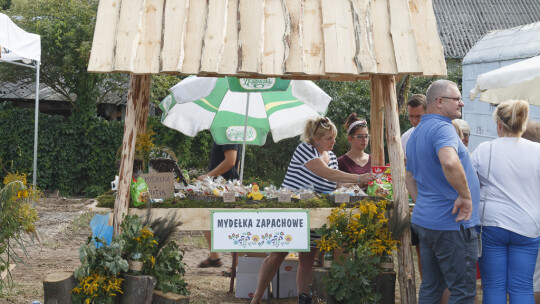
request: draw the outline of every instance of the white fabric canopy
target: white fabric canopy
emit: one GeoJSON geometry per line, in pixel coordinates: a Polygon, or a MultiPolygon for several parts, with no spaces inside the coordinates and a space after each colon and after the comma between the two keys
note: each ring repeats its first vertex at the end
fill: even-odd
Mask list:
{"type": "Polygon", "coordinates": [[[470,101],[474,100],[479,93],[480,95],[480,100],[492,103],[497,104],[510,99],[515,99],[526,100],[532,105],[536,105],[540,106],[540,55],[482,74],[477,77],[476,85],[474,89],[470,91],[470,101]]]}
{"type": "Polygon", "coordinates": [[[40,36],[35,34],[29,33],[18,27],[7,15],[0,13],[0,62],[4,61],[10,63],[36,69],[35,119],[34,142],[33,171],[33,185],[37,187],[37,157],[38,135],[39,89],[39,83],[41,47],[41,43],[40,36]],[[17,62],[22,61],[23,63],[17,62]]]}
{"type": "Polygon", "coordinates": [[[29,33],[18,27],[7,15],[0,13],[0,46],[2,47],[0,59],[4,61],[16,61],[21,60],[26,63],[30,63],[31,60],[40,61],[41,49],[41,45],[40,36],[35,34],[29,33]]]}

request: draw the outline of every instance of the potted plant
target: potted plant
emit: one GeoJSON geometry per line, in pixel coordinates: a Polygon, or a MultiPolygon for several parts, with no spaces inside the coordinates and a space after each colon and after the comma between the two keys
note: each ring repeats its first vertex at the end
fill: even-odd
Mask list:
{"type": "MultiPolygon", "coordinates": [[[[373,289],[372,282],[381,272],[380,264],[381,260],[387,259],[397,248],[398,241],[388,227],[387,209],[388,201],[384,200],[375,201],[365,200],[349,208],[345,204],[333,209],[328,219],[328,223],[316,231],[322,236],[318,243],[318,247],[321,251],[328,252],[341,248],[346,255],[334,262],[329,268],[328,275],[323,281],[326,286],[328,294],[341,303],[371,303],[378,301],[382,296],[373,289]]],[[[386,263],[383,267],[389,267],[386,263]]]]}
{"type": "Polygon", "coordinates": [[[158,250],[158,242],[154,237],[154,233],[148,224],[144,226],[141,220],[137,215],[126,215],[121,225],[121,232],[117,237],[124,242],[123,254],[124,258],[128,260],[129,265],[128,270],[134,274],[141,274],[154,267],[155,261],[155,255],[158,250]]]}
{"type": "Polygon", "coordinates": [[[97,304],[109,304],[113,303],[118,295],[122,293],[122,279],[117,276],[122,272],[127,271],[128,265],[127,261],[122,258],[123,241],[114,240],[108,247],[104,239],[101,239],[89,237],[87,241],[79,250],[79,254],[81,265],[75,272],[75,277],[79,282],[72,291],[72,299],[74,303],[97,304]]]}

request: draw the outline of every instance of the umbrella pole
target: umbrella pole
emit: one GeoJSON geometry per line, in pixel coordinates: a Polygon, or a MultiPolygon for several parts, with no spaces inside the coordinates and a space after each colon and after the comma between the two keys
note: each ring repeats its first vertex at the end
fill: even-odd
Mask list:
{"type": "Polygon", "coordinates": [[[250,92],[248,92],[247,97],[246,107],[245,120],[244,128],[243,141],[241,164],[240,180],[242,183],[243,179],[244,164],[245,154],[246,144],[247,134],[247,130],[248,116],[250,96],[250,92]]]}

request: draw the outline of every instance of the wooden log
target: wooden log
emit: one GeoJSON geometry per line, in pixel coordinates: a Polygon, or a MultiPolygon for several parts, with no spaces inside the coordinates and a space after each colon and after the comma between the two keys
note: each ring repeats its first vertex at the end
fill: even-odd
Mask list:
{"type": "Polygon", "coordinates": [[[313,268],[313,277],[312,281],[313,291],[313,298],[318,300],[320,302],[314,301],[317,303],[321,303],[331,304],[335,304],[339,303],[334,297],[329,295],[326,288],[326,284],[324,284],[324,280],[328,275],[328,269],[319,267],[313,268]]]}
{"type": "MultiPolygon", "coordinates": [[[[408,195],[405,184],[405,174],[404,155],[402,150],[397,100],[395,88],[395,80],[393,76],[382,76],[381,82],[383,95],[387,137],[386,140],[389,153],[392,180],[394,204],[400,218],[403,219],[409,215],[408,199],[408,195]]],[[[400,285],[401,303],[416,304],[416,290],[410,229],[409,227],[403,232],[398,249],[398,266],[399,264],[398,274],[400,285]]]]}
{"type": "Polygon", "coordinates": [[[161,58],[161,72],[177,72],[177,69],[182,67],[184,55],[184,44],[187,27],[189,0],[179,0],[175,1],[166,1],[163,20],[163,30],[161,58]]]}
{"type": "Polygon", "coordinates": [[[154,290],[154,294],[152,304],[189,304],[189,297],[172,293],[164,293],[160,291],[156,290],[154,290]]]}
{"type": "Polygon", "coordinates": [[[69,272],[58,272],[49,274],[45,277],[43,281],[44,297],[44,304],[72,304],[71,293],[72,289],[76,287],[77,283],[75,278],[73,272],[69,272]]]}
{"type": "Polygon", "coordinates": [[[371,96],[370,111],[370,132],[371,136],[370,144],[371,158],[372,166],[385,166],[384,141],[384,107],[381,84],[381,76],[377,75],[372,75],[370,78],[370,91],[371,96]]]}
{"type": "Polygon", "coordinates": [[[153,299],[154,288],[158,280],[152,276],[144,275],[135,275],[123,274],[124,281],[121,288],[123,293],[120,297],[120,304],[151,304],[153,299]]]}
{"type": "Polygon", "coordinates": [[[130,87],[129,87],[123,140],[122,145],[122,152],[121,156],[118,189],[117,196],[115,201],[113,226],[115,235],[120,232],[120,225],[124,216],[128,211],[130,190],[130,186],[132,178],[133,168],[133,163],[135,151],[136,136],[140,129],[146,126],[148,112],[150,83],[150,75],[132,75],[130,81],[130,87]]]}

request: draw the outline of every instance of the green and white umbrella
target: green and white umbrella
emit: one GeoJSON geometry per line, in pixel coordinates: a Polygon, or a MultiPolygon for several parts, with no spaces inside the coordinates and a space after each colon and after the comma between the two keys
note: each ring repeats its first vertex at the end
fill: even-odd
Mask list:
{"type": "MultiPolygon", "coordinates": [[[[301,80],[285,80],[277,78],[261,79],[247,79],[231,77],[222,78],[208,77],[188,77],[170,89],[171,93],[163,100],[159,106],[163,113],[161,121],[165,126],[179,131],[193,138],[200,131],[210,129],[216,144],[244,144],[245,152],[245,144],[264,145],[268,133],[272,132],[274,142],[301,134],[308,119],[323,116],[326,112],[331,97],[311,81],[301,80]]],[[[244,153],[242,159],[242,173],[243,171],[244,153]]]]}

